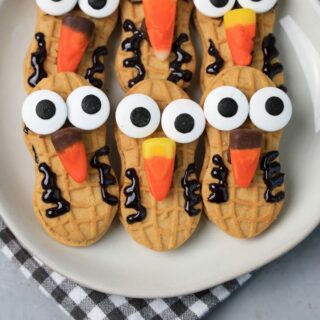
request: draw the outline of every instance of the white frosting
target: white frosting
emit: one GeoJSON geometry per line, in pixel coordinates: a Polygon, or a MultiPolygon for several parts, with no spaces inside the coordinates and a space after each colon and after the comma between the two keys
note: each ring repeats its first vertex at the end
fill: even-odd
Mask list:
{"type": "Polygon", "coordinates": [[[132,138],[137,138],[135,139],[144,138],[150,136],[158,128],[160,121],[161,115],[160,110],[156,102],[151,98],[143,94],[132,94],[125,97],[119,104],[116,110],[116,122],[120,130],[126,135],[132,138]],[[132,123],[131,118],[131,114],[135,109],[140,107],[144,108],[148,110],[151,116],[150,122],[146,126],[142,127],[138,127],[132,123]]]}
{"type": "Polygon", "coordinates": [[[204,113],[206,118],[210,125],[219,130],[224,131],[229,131],[240,127],[246,120],[248,116],[249,112],[249,104],[247,99],[245,95],[238,89],[234,87],[230,86],[225,86],[215,89],[210,92],[205,101],[204,106],[204,113]],[[231,98],[237,103],[238,107],[237,113],[231,117],[225,117],[219,113],[218,107],[219,103],[225,98],[231,98]]]}
{"type": "Polygon", "coordinates": [[[108,98],[105,93],[101,90],[97,88],[90,86],[85,86],[77,88],[67,97],[68,118],[72,125],[83,130],[93,130],[98,128],[104,124],[107,120],[109,116],[110,112],[110,103],[108,98]],[[101,108],[97,113],[93,114],[89,114],[84,111],[82,107],[82,102],[84,98],[89,95],[92,95],[96,97],[100,100],[101,104],[101,108]]]}
{"type": "Polygon", "coordinates": [[[54,92],[47,90],[40,90],[32,93],[26,98],[22,107],[22,115],[23,121],[28,128],[33,132],[40,135],[46,135],[51,134],[56,131],[60,129],[64,124],[67,118],[67,108],[65,102],[61,96],[54,92]],[[36,108],[39,102],[45,100],[49,100],[54,104],[56,109],[55,113],[51,119],[46,120],[42,119],[37,115],[36,108]]]}
{"type": "Polygon", "coordinates": [[[189,99],[177,99],[179,100],[172,101],[165,109],[162,115],[162,121],[161,119],[162,128],[167,137],[179,143],[189,143],[194,141],[198,139],[202,134],[205,128],[206,120],[202,108],[195,102],[189,99]],[[193,118],[194,122],[194,128],[190,132],[186,133],[182,133],[177,130],[175,126],[175,122],[177,117],[182,114],[188,114],[193,118]]]}
{"type": "Polygon", "coordinates": [[[234,7],[236,0],[228,0],[228,3],[224,6],[225,7],[219,8],[213,5],[210,1],[211,0],[193,0],[196,8],[200,13],[206,16],[214,18],[218,18],[223,16],[234,7]]]}
{"type": "Polygon", "coordinates": [[[269,132],[274,132],[284,128],[289,122],[291,118],[292,114],[292,104],[290,99],[287,94],[283,91],[277,88],[271,87],[267,87],[257,91],[252,97],[250,101],[250,118],[253,123],[260,129],[269,132]],[[268,113],[266,109],[266,104],[267,100],[272,97],[277,97],[281,99],[284,105],[284,109],[281,114],[276,116],[268,113]]]}
{"type": "Polygon", "coordinates": [[[74,8],[78,1],[79,0],[63,0],[59,1],[47,0],[36,0],[36,2],[40,9],[46,13],[52,16],[60,16],[65,14],[69,12],[74,8]]]}
{"type": "Polygon", "coordinates": [[[108,0],[103,8],[99,9],[95,9],[89,4],[88,0],[79,0],[79,5],[82,11],[88,15],[94,18],[104,18],[109,16],[114,13],[117,9],[119,5],[120,0],[108,0]]]}
{"type": "Polygon", "coordinates": [[[276,4],[278,0],[262,0],[258,1],[248,0],[238,0],[239,4],[244,8],[246,8],[251,9],[257,13],[263,13],[267,12],[273,8],[276,4]]]}

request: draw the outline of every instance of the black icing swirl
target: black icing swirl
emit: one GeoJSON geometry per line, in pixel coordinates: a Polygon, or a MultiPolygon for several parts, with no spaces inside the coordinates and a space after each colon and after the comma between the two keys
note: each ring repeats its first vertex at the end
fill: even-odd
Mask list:
{"type": "Polygon", "coordinates": [[[92,168],[97,169],[99,172],[99,180],[100,182],[102,199],[108,204],[112,206],[118,204],[118,198],[114,196],[107,191],[108,187],[116,184],[116,179],[111,173],[111,166],[107,164],[100,162],[99,158],[103,156],[107,156],[109,153],[109,148],[106,146],[96,151],[90,163],[92,168]]]}
{"type": "Polygon", "coordinates": [[[184,176],[181,181],[181,184],[184,190],[185,206],[185,210],[188,214],[191,217],[195,216],[201,213],[201,209],[197,209],[196,207],[202,200],[202,198],[199,192],[200,192],[200,186],[201,188],[199,181],[195,179],[190,180],[190,176],[194,175],[196,174],[195,169],[195,164],[190,164],[187,168],[185,172],[184,176]]]}
{"type": "Polygon", "coordinates": [[[284,173],[281,173],[281,167],[280,163],[274,160],[279,156],[279,151],[271,151],[264,155],[261,161],[261,170],[263,170],[263,178],[265,183],[267,187],[265,194],[265,200],[270,203],[276,203],[284,200],[285,196],[285,192],[281,191],[275,194],[272,193],[274,189],[283,185],[284,181],[284,173]]]}
{"type": "Polygon", "coordinates": [[[138,71],[137,76],[130,80],[129,79],[128,85],[130,88],[145,78],[146,71],[141,59],[141,51],[140,47],[142,42],[144,38],[144,32],[140,30],[136,27],[132,21],[127,19],[123,24],[123,29],[127,32],[132,32],[133,34],[132,36],[125,39],[122,43],[122,50],[127,52],[131,52],[134,54],[132,57],[128,58],[123,61],[123,66],[126,68],[134,68],[138,71]]]}
{"type": "Polygon", "coordinates": [[[132,181],[131,185],[126,187],[124,190],[125,197],[126,195],[125,207],[130,209],[134,209],[136,212],[132,214],[127,217],[127,223],[130,224],[141,222],[145,219],[146,215],[146,208],[141,205],[141,200],[139,186],[139,179],[135,169],[127,169],[126,172],[126,177],[132,181]]]}
{"type": "Polygon", "coordinates": [[[206,71],[209,74],[217,75],[220,72],[224,65],[224,61],[214,43],[213,40],[209,39],[210,46],[209,47],[208,51],[209,55],[215,58],[215,62],[207,66],[206,71]]]}
{"type": "Polygon", "coordinates": [[[176,83],[182,80],[186,82],[190,82],[192,79],[193,75],[191,71],[189,70],[183,70],[182,67],[183,64],[188,63],[192,60],[192,56],[187,52],[182,49],[182,44],[190,40],[187,34],[183,33],[182,32],[174,42],[172,46],[172,51],[175,55],[176,56],[175,60],[170,63],[170,74],[167,80],[176,83]]]}
{"type": "Polygon", "coordinates": [[[44,63],[47,57],[46,43],[45,39],[45,35],[42,33],[36,33],[35,38],[38,44],[38,48],[37,51],[31,54],[31,64],[33,68],[34,72],[33,73],[28,79],[28,83],[31,87],[35,87],[42,79],[47,77],[47,75],[48,75],[44,69],[44,63]]]}
{"type": "Polygon", "coordinates": [[[56,218],[62,216],[70,211],[70,203],[63,198],[60,190],[57,185],[56,180],[56,174],[52,172],[49,166],[45,163],[41,163],[39,166],[39,170],[44,176],[43,181],[42,179],[41,185],[44,191],[42,197],[43,202],[49,204],[54,204],[57,206],[46,210],[46,217],[51,219],[52,218],[56,218]]]}
{"type": "Polygon", "coordinates": [[[100,60],[100,59],[108,54],[108,49],[104,46],[102,46],[95,49],[92,56],[92,63],[93,63],[92,67],[88,68],[85,77],[93,86],[100,88],[103,86],[103,81],[95,77],[96,72],[97,73],[103,73],[105,69],[104,62],[100,60]]]}
{"type": "Polygon", "coordinates": [[[212,161],[215,166],[212,171],[211,174],[212,177],[218,180],[218,183],[214,183],[209,185],[209,189],[211,192],[210,197],[209,195],[208,201],[214,203],[224,203],[228,201],[229,197],[228,192],[228,188],[227,179],[229,172],[223,161],[222,157],[219,155],[214,155],[212,161]]]}

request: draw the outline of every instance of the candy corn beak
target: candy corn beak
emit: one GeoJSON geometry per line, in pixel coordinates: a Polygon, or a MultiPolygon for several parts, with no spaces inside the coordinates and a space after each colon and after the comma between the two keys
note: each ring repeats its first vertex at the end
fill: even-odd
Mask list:
{"type": "Polygon", "coordinates": [[[145,171],[147,175],[148,182],[150,190],[153,196],[157,201],[161,201],[165,199],[171,187],[173,177],[175,161],[176,149],[176,143],[168,138],[155,138],[153,139],[149,139],[143,142],[142,148],[144,161],[145,171]]]}
{"type": "Polygon", "coordinates": [[[58,72],[76,72],[82,59],[85,52],[88,46],[90,39],[95,27],[93,22],[83,17],[72,15],[68,15],[64,17],[62,23],[58,47],[58,51],[57,64],[58,72]]]}
{"type": "Polygon", "coordinates": [[[249,9],[236,9],[228,12],[224,17],[224,22],[228,44],[230,49],[233,60],[236,65],[242,66],[246,66],[251,64],[252,60],[252,54],[254,47],[254,40],[256,33],[256,14],[253,10],[249,9]]]}
{"type": "Polygon", "coordinates": [[[235,182],[238,187],[245,188],[249,187],[256,173],[261,153],[262,138],[262,134],[259,130],[241,129],[231,131],[230,136],[230,155],[233,173],[235,182]]]}
{"type": "Polygon", "coordinates": [[[176,15],[177,0],[143,0],[144,11],[146,27],[149,39],[152,46],[155,54],[161,61],[165,61],[169,57],[171,50],[173,41],[175,25],[176,15]]]}
{"type": "Polygon", "coordinates": [[[80,129],[72,127],[68,127],[60,130],[51,135],[51,139],[56,151],[59,158],[66,171],[75,182],[81,183],[85,181],[87,176],[87,163],[86,150],[84,144],[82,140],[81,133],[80,129]]]}

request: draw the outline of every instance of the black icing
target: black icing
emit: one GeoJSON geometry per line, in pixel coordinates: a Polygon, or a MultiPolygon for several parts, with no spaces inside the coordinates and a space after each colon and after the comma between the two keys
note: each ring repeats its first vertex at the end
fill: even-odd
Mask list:
{"type": "Polygon", "coordinates": [[[211,174],[212,177],[218,180],[218,183],[214,183],[209,185],[209,189],[211,192],[210,197],[209,195],[208,201],[214,203],[223,203],[227,202],[229,198],[228,191],[228,186],[227,179],[229,172],[223,161],[222,157],[219,155],[214,155],[212,161],[215,166],[212,171],[211,174]]]}
{"type": "Polygon", "coordinates": [[[182,67],[183,64],[188,63],[192,60],[192,56],[189,53],[182,49],[182,44],[190,40],[187,34],[183,33],[181,33],[178,37],[173,43],[172,47],[172,51],[175,55],[175,59],[171,62],[169,67],[170,69],[170,74],[167,80],[176,83],[182,80],[186,82],[190,82],[192,79],[193,75],[191,71],[189,70],[183,70],[182,67]]]}
{"type": "Polygon", "coordinates": [[[132,57],[128,58],[123,61],[123,66],[127,68],[134,68],[138,71],[137,76],[130,80],[129,79],[128,85],[130,88],[145,78],[146,71],[141,59],[141,51],[140,47],[145,35],[143,31],[139,30],[132,21],[127,19],[123,24],[123,29],[127,32],[132,32],[132,36],[125,39],[122,43],[122,50],[127,52],[131,52],[134,54],[132,57]]]}
{"type": "Polygon", "coordinates": [[[265,194],[265,198],[266,202],[273,203],[281,202],[285,197],[285,192],[281,191],[273,195],[273,190],[278,187],[282,186],[284,182],[284,173],[281,172],[281,167],[280,163],[274,160],[279,156],[279,151],[272,151],[267,153],[263,157],[261,161],[261,170],[263,170],[263,179],[267,188],[265,194]]]}
{"type": "Polygon", "coordinates": [[[42,197],[43,202],[56,205],[57,206],[46,210],[46,218],[56,218],[62,216],[70,211],[70,203],[62,197],[61,191],[57,185],[56,180],[56,173],[52,172],[49,166],[45,163],[41,163],[39,166],[39,170],[44,176],[43,181],[42,179],[41,185],[44,191],[42,197]]]}
{"type": "Polygon", "coordinates": [[[100,158],[109,154],[109,148],[106,146],[96,151],[90,163],[92,168],[97,169],[99,172],[99,182],[100,180],[101,193],[103,201],[112,206],[116,205],[119,201],[117,197],[113,195],[108,192],[108,187],[116,184],[116,178],[112,175],[111,170],[111,166],[105,163],[100,162],[100,158]]]}
{"type": "Polygon", "coordinates": [[[274,35],[272,34],[268,34],[264,39],[262,45],[263,52],[264,56],[264,60],[263,71],[270,79],[273,79],[275,76],[283,71],[283,67],[281,63],[277,62],[273,63],[273,60],[279,56],[279,52],[277,48],[276,47],[276,39],[274,35]]]}
{"type": "Polygon", "coordinates": [[[213,40],[209,39],[210,46],[209,47],[208,51],[209,55],[215,58],[215,62],[207,66],[206,71],[209,74],[217,75],[220,72],[224,65],[224,61],[214,43],[213,40]]]}
{"type": "Polygon", "coordinates": [[[125,207],[130,209],[134,209],[136,212],[132,214],[127,217],[127,223],[130,224],[141,222],[145,219],[146,215],[146,208],[141,205],[140,189],[139,184],[139,179],[135,169],[127,169],[125,174],[127,178],[131,180],[132,184],[124,189],[124,193],[126,197],[125,206],[125,207]]]}
{"type": "Polygon", "coordinates": [[[31,56],[31,64],[34,71],[32,75],[28,78],[28,83],[31,87],[35,87],[42,79],[47,77],[47,75],[48,75],[44,69],[44,63],[47,57],[46,43],[45,39],[45,35],[42,33],[36,33],[35,38],[38,44],[38,46],[37,51],[32,53],[31,56]]]}
{"type": "Polygon", "coordinates": [[[184,176],[181,181],[182,188],[184,189],[185,209],[189,216],[193,217],[201,213],[201,209],[196,208],[196,207],[200,202],[201,204],[202,198],[200,192],[200,188],[201,186],[198,180],[194,179],[190,180],[191,176],[196,174],[196,171],[195,164],[190,164],[186,170],[184,176]]]}

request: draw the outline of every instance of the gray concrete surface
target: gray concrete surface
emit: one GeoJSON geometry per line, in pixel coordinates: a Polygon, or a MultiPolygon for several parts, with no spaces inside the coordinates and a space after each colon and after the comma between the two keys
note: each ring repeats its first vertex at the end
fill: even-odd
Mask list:
{"type": "MultiPolygon", "coordinates": [[[[207,315],[204,320],[228,320],[233,319],[244,320],[311,320],[320,319],[320,306],[319,302],[320,292],[320,226],[310,237],[290,253],[258,271],[253,278],[247,285],[214,311],[207,315]]],[[[1,254],[0,255],[0,320],[44,320],[64,320],[68,318],[55,304],[52,300],[46,298],[32,282],[25,279],[18,269],[1,254]]]]}

